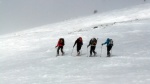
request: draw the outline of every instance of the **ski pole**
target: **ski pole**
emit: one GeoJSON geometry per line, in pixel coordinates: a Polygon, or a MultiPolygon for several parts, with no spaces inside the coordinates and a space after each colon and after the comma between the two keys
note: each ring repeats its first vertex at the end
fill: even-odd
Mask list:
{"type": "Polygon", "coordinates": [[[56,51],[56,58],[58,55],[58,51],[57,53],[58,47],[55,47],[56,51]]]}
{"type": "Polygon", "coordinates": [[[111,50],[111,54],[109,55],[112,55],[112,48],[111,50]]]}
{"type": "Polygon", "coordinates": [[[88,56],[88,46],[87,48],[87,58],[88,56]]]}
{"type": "Polygon", "coordinates": [[[102,47],[101,45],[101,49],[100,58],[102,55],[102,47]]]}
{"type": "Polygon", "coordinates": [[[71,57],[74,49],[74,46],[71,53],[71,57]]]}

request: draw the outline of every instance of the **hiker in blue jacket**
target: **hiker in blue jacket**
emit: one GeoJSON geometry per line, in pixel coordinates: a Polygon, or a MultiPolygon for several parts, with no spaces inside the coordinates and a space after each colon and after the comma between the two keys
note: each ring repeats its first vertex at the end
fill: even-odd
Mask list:
{"type": "Polygon", "coordinates": [[[102,43],[102,46],[106,44],[107,44],[107,57],[110,57],[110,51],[112,48],[113,44],[113,40],[109,38],[108,37],[105,43],[102,43]]]}

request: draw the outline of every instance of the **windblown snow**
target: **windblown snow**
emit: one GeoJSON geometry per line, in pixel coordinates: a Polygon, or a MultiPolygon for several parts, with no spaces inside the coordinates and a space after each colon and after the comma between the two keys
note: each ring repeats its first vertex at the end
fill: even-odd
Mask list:
{"type": "Polygon", "coordinates": [[[14,33],[6,35],[0,36],[0,84],[149,84],[150,82],[150,49],[150,27],[150,4],[145,4],[129,8],[121,9],[94,15],[70,20],[54,24],[47,25],[32,29],[14,33]],[[98,53],[97,57],[88,57],[90,48],[87,48],[89,41],[92,37],[98,38],[98,43],[96,48],[96,52],[98,53]],[[110,58],[106,57],[106,46],[100,46],[108,37],[113,39],[114,43],[112,50],[112,55],[110,58]],[[59,38],[65,38],[65,45],[64,47],[65,55],[56,57],[56,49],[55,47],[59,38]],[[78,37],[83,37],[82,56],[76,56],[76,48],[73,48],[73,44],[78,37]],[[72,57],[71,54],[72,50],[73,52],[72,57]],[[100,52],[102,48],[102,53],[100,52]]]}

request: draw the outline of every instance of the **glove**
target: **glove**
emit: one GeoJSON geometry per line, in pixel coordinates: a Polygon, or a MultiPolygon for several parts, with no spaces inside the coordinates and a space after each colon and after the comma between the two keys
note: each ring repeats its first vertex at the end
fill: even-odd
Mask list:
{"type": "Polygon", "coordinates": [[[74,49],[74,46],[73,47],[74,49]]]}
{"type": "Polygon", "coordinates": [[[103,46],[105,44],[100,44],[103,46]]]}
{"type": "Polygon", "coordinates": [[[87,49],[89,46],[90,45],[87,45],[87,49]]]}
{"type": "Polygon", "coordinates": [[[54,47],[57,48],[57,46],[54,47]]]}

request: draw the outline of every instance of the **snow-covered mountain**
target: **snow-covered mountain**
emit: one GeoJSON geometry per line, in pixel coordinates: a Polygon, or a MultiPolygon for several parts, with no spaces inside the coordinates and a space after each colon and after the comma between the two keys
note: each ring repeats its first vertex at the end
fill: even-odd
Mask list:
{"type": "Polygon", "coordinates": [[[145,4],[130,8],[126,8],[121,10],[116,10],[108,12],[102,14],[98,14],[87,17],[79,18],[58,23],[43,26],[24,31],[14,33],[6,35],[0,36],[0,84],[150,84],[150,66],[149,68],[150,61],[150,45],[149,47],[150,41],[149,37],[150,35],[150,4],[145,4]],[[89,41],[92,37],[98,38],[98,43],[96,49],[97,53],[98,53],[97,57],[87,57],[89,54],[89,48],[87,48],[89,41]],[[114,45],[112,51],[112,57],[106,57],[106,47],[103,45],[101,54],[101,45],[108,37],[114,39],[114,45]],[[59,38],[61,38],[62,36],[65,40],[65,45],[64,50],[66,54],[63,56],[56,57],[56,49],[55,47],[59,38]],[[74,50],[73,47],[74,42],[80,35],[83,39],[82,56],[76,56],[76,47],[74,50]],[[73,49],[73,53],[71,57],[71,55],[73,49]],[[100,54],[102,55],[100,58],[100,54]]]}

